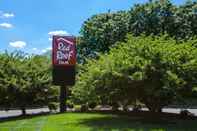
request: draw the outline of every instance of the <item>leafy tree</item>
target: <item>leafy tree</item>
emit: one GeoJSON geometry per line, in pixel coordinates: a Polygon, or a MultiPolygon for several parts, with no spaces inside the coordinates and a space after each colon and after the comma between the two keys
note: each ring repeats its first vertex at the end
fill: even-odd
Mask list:
{"type": "Polygon", "coordinates": [[[130,10],[126,11],[115,12],[111,13],[111,12],[95,15],[90,18],[86,21],[84,23],[81,29],[81,35],[78,48],[78,53],[82,60],[81,63],[84,63],[84,58],[98,58],[99,53],[107,53],[114,44],[119,41],[123,41],[124,42],[126,34],[130,33],[136,36],[143,34],[147,36],[152,35],[161,35],[166,33],[170,36],[175,38],[177,41],[182,40],[187,40],[197,35],[197,24],[196,22],[197,18],[196,14],[197,6],[197,2],[187,2],[180,6],[175,5],[169,0],[153,0],[143,4],[137,4],[133,6],[130,10]]]}
{"type": "Polygon", "coordinates": [[[119,11],[121,12],[113,13],[109,12],[109,13],[97,15],[92,16],[91,18],[84,22],[84,23],[81,30],[81,34],[80,43],[78,46],[78,50],[79,54],[88,58],[94,58],[98,56],[98,53],[103,52],[105,52],[104,53],[109,51],[111,45],[112,45],[116,42],[122,40],[124,40],[128,30],[128,27],[127,22],[128,24],[127,16],[127,12],[123,11],[119,11]]]}
{"type": "Polygon", "coordinates": [[[174,13],[176,11],[177,7],[172,4],[169,0],[159,0],[155,1],[151,1],[147,3],[143,4],[138,4],[133,7],[129,12],[128,10],[129,18],[129,32],[130,32],[136,35],[140,35],[142,33],[149,35],[153,34],[155,35],[168,33],[169,34],[174,35],[173,32],[175,27],[173,27],[173,24],[175,20],[174,13]]]}
{"type": "Polygon", "coordinates": [[[104,103],[111,104],[115,102],[122,103],[120,104],[125,105],[130,104],[138,100],[143,103],[148,107],[150,111],[156,112],[160,112],[164,106],[166,106],[173,102],[177,99],[181,97],[185,99],[196,87],[197,82],[195,78],[197,71],[197,59],[196,55],[197,53],[197,49],[191,45],[195,41],[190,41],[183,43],[177,44],[177,41],[169,38],[167,36],[161,37],[154,37],[150,36],[148,37],[142,36],[138,37],[128,36],[126,42],[115,44],[117,45],[110,50],[109,54],[105,54],[101,55],[98,61],[94,60],[89,60],[84,66],[83,71],[79,73],[78,77],[78,81],[73,91],[74,98],[78,98],[78,101],[82,103],[90,102],[104,103]],[[184,92],[186,88],[187,92],[184,92]]]}
{"type": "Polygon", "coordinates": [[[43,56],[27,56],[26,54],[19,52],[15,52],[10,54],[9,53],[1,54],[0,57],[1,61],[0,66],[1,66],[0,77],[0,95],[1,93],[0,105],[5,108],[11,108],[9,107],[19,108],[21,109],[23,114],[26,114],[25,109],[32,106],[40,106],[47,105],[51,102],[57,100],[56,96],[57,92],[55,88],[51,86],[51,77],[50,73],[51,71],[50,66],[50,62],[48,58],[43,56]]]}

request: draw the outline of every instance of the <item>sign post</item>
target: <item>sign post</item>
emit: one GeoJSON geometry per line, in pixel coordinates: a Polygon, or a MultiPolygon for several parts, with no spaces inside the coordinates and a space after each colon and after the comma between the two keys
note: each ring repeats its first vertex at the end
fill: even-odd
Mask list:
{"type": "Polygon", "coordinates": [[[60,87],[60,98],[59,96],[60,102],[60,112],[62,113],[66,111],[67,111],[67,107],[66,103],[67,97],[67,87],[63,85],[61,86],[60,87]]]}
{"type": "Polygon", "coordinates": [[[60,87],[60,98],[59,96],[60,102],[60,112],[65,112],[67,108],[66,107],[67,91],[68,91],[67,88],[68,85],[74,85],[75,83],[75,74],[76,56],[76,41],[75,37],[71,36],[53,36],[53,43],[52,54],[53,72],[52,71],[53,79],[53,84],[55,85],[59,85],[60,87]]]}

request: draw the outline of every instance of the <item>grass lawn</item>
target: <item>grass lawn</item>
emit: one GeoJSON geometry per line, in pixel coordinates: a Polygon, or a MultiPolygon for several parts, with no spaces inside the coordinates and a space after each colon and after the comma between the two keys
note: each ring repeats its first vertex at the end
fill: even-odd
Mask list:
{"type": "Polygon", "coordinates": [[[106,114],[92,113],[64,113],[66,114],[48,115],[42,116],[38,116],[15,120],[4,121],[0,122],[0,131],[197,131],[197,120],[178,120],[158,121],[156,120],[152,121],[150,116],[149,120],[139,118],[139,117],[119,115],[106,114]]]}

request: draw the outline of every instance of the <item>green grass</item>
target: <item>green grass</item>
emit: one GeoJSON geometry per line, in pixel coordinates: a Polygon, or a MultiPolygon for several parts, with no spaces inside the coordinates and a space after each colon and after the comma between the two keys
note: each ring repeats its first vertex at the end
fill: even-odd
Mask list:
{"type": "Polygon", "coordinates": [[[31,118],[27,118],[19,120],[15,120],[0,122],[0,131],[197,131],[197,120],[176,120],[162,121],[164,122],[158,121],[152,121],[150,117],[149,120],[141,119],[137,117],[131,117],[106,114],[92,113],[67,113],[63,114],[51,115],[42,116],[38,116],[31,118]]]}

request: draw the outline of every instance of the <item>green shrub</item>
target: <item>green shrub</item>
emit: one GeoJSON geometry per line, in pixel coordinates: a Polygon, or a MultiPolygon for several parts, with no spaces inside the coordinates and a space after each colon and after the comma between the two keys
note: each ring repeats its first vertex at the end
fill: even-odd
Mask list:
{"type": "Polygon", "coordinates": [[[76,111],[80,111],[81,109],[81,105],[74,105],[75,112],[76,111]]]}
{"type": "Polygon", "coordinates": [[[72,101],[70,100],[68,100],[66,104],[67,104],[67,107],[71,109],[74,108],[74,105],[72,101]]]}
{"type": "Polygon", "coordinates": [[[96,102],[92,102],[88,104],[88,107],[92,109],[94,109],[97,105],[97,103],[96,102]]]}
{"type": "Polygon", "coordinates": [[[87,112],[88,110],[88,105],[87,104],[83,104],[82,106],[81,104],[81,108],[80,111],[83,112],[87,112]]]}
{"type": "Polygon", "coordinates": [[[118,111],[119,106],[120,107],[118,103],[117,102],[113,102],[111,105],[112,107],[113,112],[114,111],[118,111]]]}
{"type": "Polygon", "coordinates": [[[59,104],[55,102],[52,102],[48,104],[48,107],[51,112],[55,111],[59,108],[58,107],[59,104]]]}

